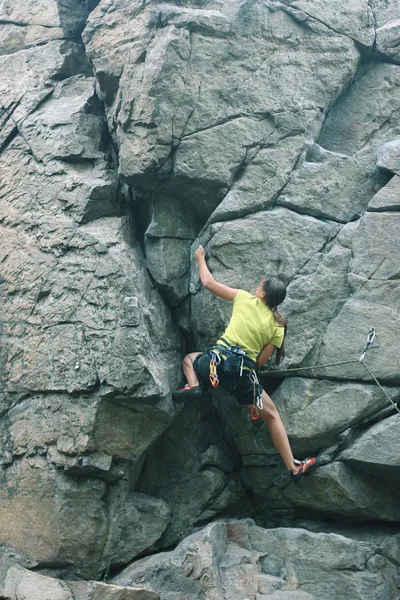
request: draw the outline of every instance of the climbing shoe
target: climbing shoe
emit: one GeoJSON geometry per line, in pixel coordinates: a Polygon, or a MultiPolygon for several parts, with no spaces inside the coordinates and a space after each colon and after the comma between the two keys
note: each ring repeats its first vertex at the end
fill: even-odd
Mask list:
{"type": "Polygon", "coordinates": [[[204,391],[201,385],[191,386],[186,384],[183,388],[173,393],[173,397],[175,402],[179,403],[184,402],[186,398],[196,397],[201,395],[204,391]]]}
{"type": "Polygon", "coordinates": [[[299,471],[295,475],[291,470],[291,476],[293,480],[297,482],[301,480],[305,474],[311,472],[317,465],[317,459],[317,457],[309,458],[301,461],[294,459],[295,466],[299,466],[299,471]]]}

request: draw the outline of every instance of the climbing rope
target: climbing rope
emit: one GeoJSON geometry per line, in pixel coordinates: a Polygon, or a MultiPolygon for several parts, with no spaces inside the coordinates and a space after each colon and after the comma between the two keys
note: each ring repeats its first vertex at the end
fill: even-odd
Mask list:
{"type": "Polygon", "coordinates": [[[366,345],[359,359],[356,359],[328,364],[294,368],[283,370],[270,371],[269,374],[279,374],[312,369],[318,369],[355,363],[361,363],[370,375],[397,412],[400,413],[400,410],[392,399],[379,382],[368,366],[364,363],[364,359],[367,352],[371,347],[376,335],[375,328],[371,327],[368,333],[366,345]]]}
{"type": "Polygon", "coordinates": [[[400,413],[400,410],[389,395],[387,393],[374,375],[364,362],[360,360],[361,363],[371,376],[374,380],[375,382],[389,401],[393,406],[398,413],[400,413]]]}
{"type": "Polygon", "coordinates": [[[346,364],[356,363],[360,362],[359,359],[355,359],[351,360],[327,364],[300,367],[283,370],[275,370],[277,371],[269,370],[267,374],[275,374],[279,375],[282,373],[287,373],[297,371],[314,369],[331,367],[333,366],[348,365],[346,364]]]}

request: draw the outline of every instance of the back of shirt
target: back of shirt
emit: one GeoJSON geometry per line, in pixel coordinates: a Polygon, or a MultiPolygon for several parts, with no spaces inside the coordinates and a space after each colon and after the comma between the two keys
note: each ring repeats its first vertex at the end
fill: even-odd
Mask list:
{"type": "MultiPolygon", "coordinates": [[[[270,308],[260,299],[243,290],[239,290],[233,302],[233,311],[231,319],[225,332],[222,337],[229,345],[241,347],[252,360],[256,361],[258,355],[264,346],[270,342],[277,347],[281,347],[284,335],[284,327],[277,322],[270,308]]],[[[224,343],[219,339],[218,344],[224,343]]]]}

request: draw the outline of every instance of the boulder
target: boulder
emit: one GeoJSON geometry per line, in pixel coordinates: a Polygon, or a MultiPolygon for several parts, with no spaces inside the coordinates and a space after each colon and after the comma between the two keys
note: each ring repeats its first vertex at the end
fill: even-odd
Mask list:
{"type": "Polygon", "coordinates": [[[311,0],[311,2],[304,0],[283,0],[282,4],[286,6],[287,11],[306,25],[310,27],[317,27],[320,22],[340,34],[348,36],[366,47],[372,47],[375,38],[374,23],[374,15],[371,9],[370,3],[366,0],[357,0],[351,4],[341,1],[335,5],[335,10],[331,6],[327,6],[322,0],[311,0]]]}
{"type": "Polygon", "coordinates": [[[374,212],[397,211],[399,210],[400,202],[400,178],[396,174],[389,182],[389,183],[378,191],[371,199],[368,205],[368,211],[374,212]]]}
{"type": "Polygon", "coordinates": [[[213,523],[185,539],[175,550],[139,560],[125,569],[115,580],[118,585],[129,586],[141,582],[159,593],[161,600],[176,600],[186,598],[193,600],[237,600],[244,598],[291,600],[339,600],[347,595],[356,600],[368,600],[372,587],[389,596],[396,594],[397,567],[389,560],[379,554],[380,550],[376,545],[364,543],[337,534],[313,533],[303,529],[291,528],[264,529],[256,526],[251,519],[213,523]]]}
{"type": "Polygon", "coordinates": [[[106,483],[93,478],[74,479],[49,466],[44,456],[24,458],[1,470],[2,489],[7,490],[7,495],[3,497],[0,509],[1,533],[1,543],[18,548],[39,564],[75,569],[75,573],[87,577],[98,577],[102,569],[101,564],[102,548],[107,538],[108,522],[105,500],[106,483]]]}
{"type": "Polygon", "coordinates": [[[138,587],[125,587],[91,581],[89,582],[67,582],[68,587],[70,588],[74,595],[75,600],[160,600],[159,594],[144,588],[138,587]]]}
{"type": "Polygon", "coordinates": [[[317,141],[324,149],[341,154],[352,155],[361,150],[365,144],[369,144],[373,136],[375,145],[384,142],[395,137],[399,127],[396,113],[400,105],[399,97],[397,92],[400,81],[400,73],[397,65],[372,61],[361,72],[329,113],[324,123],[317,141]]]}
{"type": "Polygon", "coordinates": [[[0,559],[0,593],[5,600],[131,600],[160,600],[160,596],[156,593],[140,587],[131,588],[116,586],[95,581],[62,581],[30,571],[17,563],[7,552],[3,553],[0,559]]]}
{"type": "Polygon", "coordinates": [[[377,188],[387,183],[387,175],[378,170],[373,170],[370,166],[375,153],[373,143],[353,155],[342,154],[326,150],[315,143],[305,160],[301,161],[291,174],[287,184],[281,193],[277,201],[278,205],[285,206],[299,212],[321,218],[336,220],[342,223],[346,223],[360,217],[364,212],[369,199],[375,195],[377,188]]]}
{"type": "Polygon", "coordinates": [[[374,425],[368,429],[347,449],[342,453],[340,458],[347,464],[364,472],[369,473],[380,479],[393,483],[400,484],[399,459],[399,453],[397,450],[400,438],[399,434],[400,420],[400,415],[397,414],[374,425]]]}
{"type": "Polygon", "coordinates": [[[138,484],[138,489],[145,493],[162,499],[170,506],[172,513],[170,522],[159,543],[163,547],[169,547],[191,532],[196,523],[208,520],[231,505],[236,505],[241,499],[244,492],[241,480],[233,473],[238,466],[237,460],[228,447],[221,432],[218,420],[212,412],[209,400],[206,395],[202,398],[188,400],[181,415],[160,438],[149,453],[138,484]]]}
{"type": "Polygon", "coordinates": [[[325,466],[321,466],[303,480],[299,486],[293,483],[283,489],[282,494],[285,499],[304,510],[304,509],[317,511],[332,515],[338,515],[356,520],[373,521],[377,520],[398,522],[400,518],[400,512],[397,499],[398,495],[398,488],[395,484],[382,486],[378,479],[353,469],[341,462],[334,462],[325,466]]]}
{"type": "MultiPolygon", "coordinates": [[[[120,148],[120,174],[123,179],[135,188],[151,190],[157,195],[175,195],[204,222],[217,207],[217,220],[262,209],[272,205],[302,150],[305,140],[320,123],[320,111],[325,112],[349,83],[357,68],[359,54],[352,40],[320,24],[323,34],[302,25],[285,12],[286,8],[282,3],[269,6],[263,3],[214,2],[206,6],[194,4],[184,7],[171,4],[159,6],[155,3],[127,5],[121,0],[113,2],[113,12],[107,11],[107,3],[101,3],[90,16],[83,36],[106,101],[109,126],[120,148]],[[125,51],[103,51],[116,46],[125,51]],[[129,55],[128,62],[121,57],[129,55]]],[[[368,6],[360,4],[359,13],[368,12],[368,6]]],[[[358,17],[358,6],[352,17],[354,25],[358,17]]]]}
{"type": "Polygon", "coordinates": [[[388,170],[398,175],[400,174],[400,139],[396,139],[387,142],[378,148],[377,153],[377,166],[388,170]]]}
{"type": "Polygon", "coordinates": [[[357,383],[340,383],[323,380],[293,377],[286,379],[272,395],[274,401],[278,409],[290,439],[295,455],[302,458],[334,444],[338,439],[338,434],[380,410],[387,402],[385,397],[376,385],[365,385],[357,383]]]}
{"type": "Polygon", "coordinates": [[[400,18],[397,18],[397,20],[391,21],[377,28],[376,35],[376,48],[379,53],[380,54],[398,63],[400,59],[399,39],[400,29],[400,18]]]}
{"type": "Polygon", "coordinates": [[[397,309],[399,296],[397,283],[398,265],[396,258],[399,226],[400,222],[396,214],[367,212],[358,224],[345,226],[338,237],[339,243],[352,249],[353,258],[350,264],[349,282],[354,292],[335,318],[331,321],[316,348],[313,357],[314,364],[328,364],[340,361],[356,361],[351,364],[319,370],[320,376],[328,375],[334,377],[353,379],[371,379],[371,375],[362,366],[356,362],[365,346],[369,328],[374,327],[378,335],[373,348],[367,352],[365,363],[377,378],[394,382],[398,381],[398,367],[393,358],[397,353],[399,340],[396,334],[397,309]]]}

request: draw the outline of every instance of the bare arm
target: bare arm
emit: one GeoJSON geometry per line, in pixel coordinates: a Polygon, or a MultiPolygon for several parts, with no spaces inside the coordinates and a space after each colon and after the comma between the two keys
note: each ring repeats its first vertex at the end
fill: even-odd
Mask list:
{"type": "Polygon", "coordinates": [[[259,355],[256,362],[256,368],[259,369],[262,367],[271,356],[274,350],[275,350],[275,345],[270,342],[264,346],[259,355]]]}
{"type": "Polygon", "coordinates": [[[200,245],[199,248],[195,251],[194,256],[199,264],[200,279],[205,288],[212,292],[214,294],[224,299],[232,301],[235,299],[238,289],[232,288],[215,280],[208,268],[205,258],[205,249],[200,245]]]}

